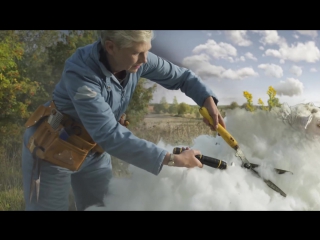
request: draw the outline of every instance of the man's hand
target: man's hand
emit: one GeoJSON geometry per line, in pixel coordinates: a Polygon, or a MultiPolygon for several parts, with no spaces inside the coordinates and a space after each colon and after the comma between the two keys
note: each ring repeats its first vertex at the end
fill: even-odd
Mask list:
{"type": "MultiPolygon", "coordinates": [[[[186,150],[184,151],[179,154],[174,154],[174,162],[175,162],[174,166],[177,167],[181,167],[192,168],[197,167],[202,168],[203,166],[203,164],[194,156],[202,154],[201,153],[199,150],[191,149],[188,147],[186,148],[182,148],[186,150]]],[[[164,159],[163,163],[164,165],[168,165],[170,155],[168,152],[164,159]]]]}
{"type": "Polygon", "coordinates": [[[214,126],[210,125],[209,121],[207,119],[203,118],[203,122],[208,126],[210,126],[211,130],[216,131],[218,126],[218,123],[220,123],[222,127],[226,128],[223,118],[218,109],[212,97],[210,95],[205,101],[203,106],[207,109],[214,122],[214,126]]]}
{"type": "Polygon", "coordinates": [[[118,122],[122,125],[126,127],[130,124],[128,123],[130,122],[126,121],[126,114],[125,113],[123,114],[122,115],[119,121],[118,122]]]}

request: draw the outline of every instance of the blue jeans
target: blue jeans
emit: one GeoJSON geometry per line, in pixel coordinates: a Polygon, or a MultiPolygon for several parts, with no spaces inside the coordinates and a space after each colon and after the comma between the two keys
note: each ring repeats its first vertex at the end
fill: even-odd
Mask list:
{"type": "Polygon", "coordinates": [[[36,211],[39,210],[43,211],[47,210],[52,211],[67,211],[69,208],[69,196],[70,188],[71,186],[74,194],[76,209],[79,210],[84,210],[88,207],[94,205],[103,205],[105,197],[108,191],[109,183],[112,177],[112,168],[110,155],[106,153],[99,155],[90,153],[78,171],[73,171],[57,166],[45,161],[41,161],[40,188],[38,202],[36,196],[36,191],[34,190],[33,196],[30,202],[29,198],[32,173],[34,160],[31,153],[27,147],[28,141],[35,131],[37,126],[34,126],[27,129],[24,134],[23,141],[22,161],[23,183],[23,187],[26,210],[36,211]]]}

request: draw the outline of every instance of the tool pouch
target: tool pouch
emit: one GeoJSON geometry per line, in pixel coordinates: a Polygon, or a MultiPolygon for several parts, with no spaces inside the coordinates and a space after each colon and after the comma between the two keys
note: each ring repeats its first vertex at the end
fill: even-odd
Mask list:
{"type": "Polygon", "coordinates": [[[66,168],[73,171],[77,171],[84,161],[87,155],[97,144],[84,139],[74,134],[68,135],[68,134],[64,126],[58,121],[50,121],[56,116],[52,116],[52,110],[58,111],[54,109],[53,105],[48,106],[50,107],[41,106],[35,111],[25,124],[26,127],[30,127],[39,122],[39,125],[34,133],[30,138],[27,146],[31,152],[36,154],[36,156],[43,160],[47,161],[58,166],[66,168]]]}

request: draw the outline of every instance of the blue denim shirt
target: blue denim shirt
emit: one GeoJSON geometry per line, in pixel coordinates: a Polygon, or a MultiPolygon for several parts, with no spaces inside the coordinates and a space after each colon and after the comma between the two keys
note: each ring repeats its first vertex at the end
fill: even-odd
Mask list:
{"type": "Polygon", "coordinates": [[[99,61],[100,57],[101,44],[99,40],[94,43],[80,48],[70,57],[66,61],[62,76],[53,93],[53,99],[57,107],[60,111],[69,115],[84,125],[93,140],[97,143],[108,153],[128,163],[145,170],[157,176],[162,169],[162,162],[167,152],[153,143],[137,137],[130,130],[118,123],[121,115],[125,112],[140,78],[145,78],[155,82],[170,90],[177,90],[179,89],[192,99],[200,106],[204,103],[205,99],[210,96],[214,97],[217,104],[217,98],[210,88],[205,85],[199,77],[189,70],[175,65],[161,58],[150,52],[148,53],[147,62],[140,67],[136,73],[127,73],[123,87],[111,72],[107,70],[104,64],[99,61]]]}

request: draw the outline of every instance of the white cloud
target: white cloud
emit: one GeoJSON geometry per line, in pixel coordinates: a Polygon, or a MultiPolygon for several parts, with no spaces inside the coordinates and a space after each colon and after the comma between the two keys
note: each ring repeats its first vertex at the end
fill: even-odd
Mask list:
{"type": "Polygon", "coordinates": [[[239,59],[238,56],[235,60],[235,62],[239,62],[240,61],[244,62],[245,61],[245,57],[243,56],[242,55],[239,59]]]}
{"type": "Polygon", "coordinates": [[[291,67],[290,72],[297,77],[301,76],[302,72],[302,68],[298,66],[295,65],[291,67]]]}
{"type": "Polygon", "coordinates": [[[271,56],[295,62],[304,61],[311,63],[318,61],[320,58],[320,52],[318,48],[313,41],[308,41],[310,42],[302,43],[297,43],[290,46],[286,45],[286,44],[282,46],[279,50],[271,49],[267,49],[265,53],[266,53],[267,56],[271,56]]]}
{"type": "Polygon", "coordinates": [[[260,50],[264,50],[264,47],[262,46],[259,47],[260,50]]]}
{"type": "Polygon", "coordinates": [[[210,32],[207,30],[202,30],[202,32],[206,35],[210,37],[211,35],[212,37],[212,32],[210,32]]]}
{"type": "Polygon", "coordinates": [[[259,41],[264,45],[271,45],[275,44],[282,45],[286,43],[286,42],[285,38],[279,36],[277,31],[275,30],[254,30],[252,31],[259,34],[262,36],[260,40],[259,41]]]}
{"type": "Polygon", "coordinates": [[[234,62],[234,59],[233,58],[229,56],[228,58],[227,56],[227,60],[232,63],[234,62]]]}
{"type": "Polygon", "coordinates": [[[297,34],[293,34],[293,37],[297,39],[299,39],[299,36],[297,34]]]}
{"type": "Polygon", "coordinates": [[[233,57],[237,56],[237,49],[230,44],[222,42],[218,43],[211,39],[209,39],[206,44],[201,44],[197,46],[193,49],[193,53],[198,54],[201,52],[204,52],[216,59],[223,59],[231,61],[230,60],[230,56],[233,62],[232,56],[233,57]]]}
{"type": "Polygon", "coordinates": [[[304,86],[302,85],[304,84],[297,79],[291,78],[289,78],[285,81],[280,81],[276,86],[275,84],[274,88],[280,96],[285,95],[283,96],[288,96],[293,97],[291,96],[298,95],[296,96],[302,95],[304,86]]]}
{"type": "Polygon", "coordinates": [[[223,67],[210,64],[209,61],[210,57],[209,56],[205,54],[200,54],[202,55],[196,55],[184,58],[182,62],[183,65],[188,68],[192,70],[202,78],[205,79],[209,79],[213,77],[215,77],[220,78],[222,74],[225,70],[223,67]]]}
{"type": "Polygon", "coordinates": [[[182,62],[182,63],[185,67],[190,69],[193,71],[203,79],[219,78],[226,79],[239,80],[252,76],[258,76],[258,72],[257,74],[252,68],[244,68],[236,70],[227,69],[223,68],[225,67],[212,65],[209,61],[210,57],[209,56],[205,54],[200,54],[202,55],[196,55],[184,58],[182,62]]]}
{"type": "Polygon", "coordinates": [[[302,35],[310,36],[310,37],[314,38],[318,36],[317,30],[297,30],[298,33],[302,35]]]}
{"type": "Polygon", "coordinates": [[[257,61],[257,58],[253,56],[253,54],[249,52],[248,51],[245,55],[247,59],[251,59],[252,60],[257,61]]]}
{"type": "Polygon", "coordinates": [[[253,76],[257,76],[258,75],[252,68],[246,67],[247,68],[242,68],[237,70],[233,70],[229,69],[224,71],[221,76],[223,78],[235,80],[243,79],[249,77],[253,76]]]}
{"type": "Polygon", "coordinates": [[[274,64],[260,64],[258,67],[258,68],[266,70],[264,72],[266,76],[280,78],[283,76],[283,71],[282,67],[274,64]]]}
{"type": "Polygon", "coordinates": [[[280,59],[279,63],[280,61],[280,64],[284,64],[285,62],[285,60],[284,59],[280,59]]]}
{"type": "Polygon", "coordinates": [[[311,67],[310,72],[317,72],[317,69],[316,68],[312,68],[311,67]]]}
{"type": "Polygon", "coordinates": [[[227,30],[229,31],[224,31],[226,36],[232,43],[237,45],[240,46],[250,46],[252,43],[248,38],[246,30],[227,30]]]}
{"type": "Polygon", "coordinates": [[[269,56],[281,58],[281,53],[277,50],[271,49],[267,49],[265,52],[266,56],[269,56]]]}

